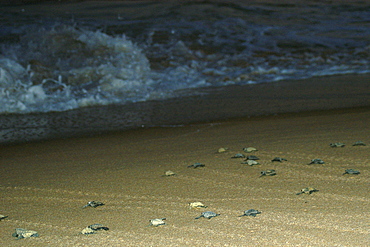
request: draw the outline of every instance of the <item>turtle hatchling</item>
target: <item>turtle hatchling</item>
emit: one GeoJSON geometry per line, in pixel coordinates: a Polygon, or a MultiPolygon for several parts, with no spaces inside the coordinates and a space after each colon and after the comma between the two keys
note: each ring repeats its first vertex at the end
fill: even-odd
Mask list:
{"type": "Polygon", "coordinates": [[[265,171],[261,171],[261,173],[260,177],[265,176],[272,176],[276,175],[276,174],[275,170],[271,169],[269,169],[265,171]]]}
{"type": "Polygon", "coordinates": [[[104,226],[101,224],[93,224],[91,225],[90,225],[83,229],[80,233],[83,234],[87,235],[91,234],[95,234],[97,232],[95,231],[104,230],[106,231],[110,229],[109,228],[104,226]]]}
{"type": "Polygon", "coordinates": [[[105,205],[104,203],[97,201],[91,201],[89,202],[84,206],[81,208],[85,208],[90,206],[91,207],[95,208],[99,206],[105,205]]]}
{"type": "Polygon", "coordinates": [[[257,165],[261,164],[260,163],[254,160],[246,160],[240,163],[242,164],[246,164],[250,166],[257,165]]]}
{"type": "Polygon", "coordinates": [[[163,221],[167,219],[165,218],[156,218],[158,219],[153,219],[149,220],[150,224],[149,226],[154,226],[156,227],[162,225],[163,225],[167,224],[163,221]]]}
{"type": "Polygon", "coordinates": [[[352,169],[346,169],[344,173],[342,175],[348,174],[352,174],[356,175],[360,174],[360,171],[359,171],[352,169]]]}
{"type": "Polygon", "coordinates": [[[310,163],[309,164],[309,165],[314,164],[325,164],[325,162],[323,160],[319,159],[312,159],[310,163]]]}
{"type": "Polygon", "coordinates": [[[214,217],[221,215],[211,211],[205,211],[207,212],[204,212],[199,216],[194,219],[198,219],[202,217],[209,219],[213,218],[214,217]]]}
{"type": "Polygon", "coordinates": [[[193,167],[194,169],[200,167],[204,167],[205,165],[206,164],[199,163],[195,163],[193,164],[188,166],[188,168],[193,167]]]}
{"type": "Polygon", "coordinates": [[[33,237],[38,237],[39,235],[36,231],[23,229],[21,228],[16,228],[15,231],[16,232],[12,234],[12,236],[17,238],[17,240],[19,239],[33,237]]]}
{"type": "Polygon", "coordinates": [[[256,148],[252,147],[246,147],[248,148],[243,148],[243,151],[247,153],[249,153],[253,152],[258,151],[256,148]]]}
{"type": "Polygon", "coordinates": [[[330,145],[329,143],[330,147],[343,147],[346,145],[343,143],[338,142],[334,143],[330,143],[330,145]]]}
{"type": "Polygon", "coordinates": [[[224,148],[222,147],[218,149],[217,152],[218,153],[223,153],[228,151],[228,148],[224,148]]]}
{"type": "Polygon", "coordinates": [[[170,170],[169,170],[167,171],[166,171],[164,175],[161,176],[173,176],[177,175],[177,174],[170,170]]]}
{"type": "Polygon", "coordinates": [[[270,161],[274,162],[278,162],[287,161],[287,159],[278,157],[276,157],[270,161]]]}
{"type": "Polygon", "coordinates": [[[364,142],[360,141],[356,141],[352,146],[366,146],[366,144],[364,142]]]}
{"type": "Polygon", "coordinates": [[[230,158],[245,158],[245,155],[240,153],[238,153],[236,154],[230,158]]]}
{"type": "Polygon", "coordinates": [[[261,214],[261,212],[257,210],[253,209],[249,209],[249,210],[244,211],[244,214],[237,217],[248,216],[252,216],[256,217],[257,214],[261,214]]]}
{"type": "Polygon", "coordinates": [[[245,158],[248,160],[259,160],[259,158],[258,157],[253,155],[250,155],[245,158]]]}
{"type": "Polygon", "coordinates": [[[202,208],[206,208],[209,206],[205,206],[203,203],[199,202],[191,202],[193,203],[189,203],[190,208],[197,209],[202,208]]]}
{"type": "Polygon", "coordinates": [[[298,193],[296,193],[296,195],[305,194],[311,194],[311,193],[319,191],[319,190],[316,189],[312,187],[308,187],[306,188],[300,189],[302,190],[298,193]]]}
{"type": "Polygon", "coordinates": [[[8,217],[9,216],[0,215],[0,221],[8,217]]]}

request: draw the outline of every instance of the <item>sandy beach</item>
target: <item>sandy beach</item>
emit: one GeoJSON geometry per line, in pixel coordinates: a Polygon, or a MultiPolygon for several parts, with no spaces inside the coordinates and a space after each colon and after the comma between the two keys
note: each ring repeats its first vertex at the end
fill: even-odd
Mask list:
{"type": "Polygon", "coordinates": [[[189,125],[175,128],[152,128],[127,131],[99,136],[48,141],[1,147],[1,214],[10,216],[0,222],[0,246],[257,246],[367,246],[369,242],[369,179],[370,107],[350,109],[286,114],[189,125]],[[240,163],[244,160],[230,158],[237,153],[243,153],[242,148],[250,146],[256,147],[260,165],[250,166],[240,163]],[[23,228],[37,231],[41,236],[18,240],[11,236],[15,228],[23,228]],[[84,227],[97,223],[109,227],[109,231],[103,230],[91,235],[78,234],[84,227]],[[220,216],[210,219],[194,219],[206,210],[217,212],[220,216]],[[166,226],[149,227],[149,219],[166,218],[166,226]],[[202,210],[189,209],[188,204],[199,200],[209,207],[202,210]],[[312,186],[320,191],[310,194],[295,195],[303,188],[312,186]],[[263,212],[255,216],[237,217],[249,208],[263,212]],[[93,200],[103,202],[104,206],[81,208],[88,202],[93,200]],[[260,172],[273,168],[278,175],[260,177],[260,172]],[[342,175],[346,169],[360,170],[360,175],[342,175]],[[346,143],[345,147],[332,148],[328,144],[337,142],[346,143]],[[321,158],[326,164],[307,164],[315,158],[321,158]],[[194,168],[186,167],[197,162],[203,163],[206,167],[194,168]],[[169,169],[178,175],[167,177],[161,176],[169,169]],[[228,153],[216,153],[219,147],[229,147],[228,153]],[[364,141],[368,146],[351,146],[355,141],[364,141]],[[281,163],[271,161],[275,156],[287,159],[281,163]]]}

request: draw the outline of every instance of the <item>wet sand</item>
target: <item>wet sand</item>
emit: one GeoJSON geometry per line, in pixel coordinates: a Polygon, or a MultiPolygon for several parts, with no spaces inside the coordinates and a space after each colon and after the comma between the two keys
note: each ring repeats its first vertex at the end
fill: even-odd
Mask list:
{"type": "Polygon", "coordinates": [[[2,177],[0,187],[1,208],[0,213],[10,216],[0,222],[0,246],[7,246],[336,246],[368,246],[370,233],[369,210],[370,155],[370,107],[348,109],[284,114],[189,125],[175,128],[147,128],[108,134],[100,136],[48,141],[1,147],[0,156],[0,166],[2,177]],[[259,148],[253,155],[259,156],[261,165],[251,166],[241,164],[242,160],[230,158],[237,153],[243,153],[242,148],[250,146],[259,148]],[[11,235],[16,227],[38,231],[39,237],[16,240],[11,235]],[[85,226],[97,223],[110,227],[109,231],[100,231],[92,235],[78,235],[85,226]],[[211,219],[193,219],[207,209],[221,215],[211,219]],[[149,227],[149,219],[167,217],[165,226],[149,227]],[[209,207],[204,210],[189,209],[188,202],[201,201],[209,207]],[[246,209],[256,209],[263,212],[256,216],[237,217],[246,209]],[[320,190],[311,194],[296,195],[301,189],[310,186],[320,190]],[[105,206],[80,208],[92,200],[104,202],[105,206]],[[260,171],[275,168],[277,175],[260,177],[260,171]],[[341,175],[349,168],[360,170],[360,175],[341,175]],[[306,165],[315,157],[324,160],[325,164],[306,165]],[[204,163],[205,167],[195,169],[186,167],[196,162],[204,163]],[[340,142],[347,144],[342,148],[331,148],[329,143],[340,142]],[[166,170],[173,170],[178,175],[169,177],[162,176],[166,170]],[[355,141],[364,141],[368,146],[351,146],[355,141]],[[219,147],[226,147],[230,150],[225,153],[215,153],[219,147]],[[287,158],[285,162],[270,162],[275,157],[287,158]]]}

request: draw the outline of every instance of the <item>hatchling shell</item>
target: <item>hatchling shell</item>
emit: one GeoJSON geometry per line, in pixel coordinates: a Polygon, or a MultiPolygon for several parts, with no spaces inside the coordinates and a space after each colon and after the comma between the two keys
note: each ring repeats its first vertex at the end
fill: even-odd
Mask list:
{"type": "Polygon", "coordinates": [[[252,216],[256,217],[257,214],[261,214],[261,212],[257,210],[253,209],[249,209],[249,210],[244,211],[244,214],[239,216],[239,217],[246,216],[252,216]]]}
{"type": "Polygon", "coordinates": [[[156,227],[161,225],[165,225],[166,223],[163,221],[167,219],[165,218],[156,218],[158,219],[153,219],[149,220],[150,222],[150,226],[154,226],[156,227]]]}
{"type": "Polygon", "coordinates": [[[32,237],[38,237],[39,235],[36,231],[23,229],[21,228],[16,228],[15,231],[16,232],[12,234],[13,237],[17,237],[17,239],[27,238],[32,237]]]}
{"type": "Polygon", "coordinates": [[[230,158],[245,158],[245,155],[240,153],[238,153],[236,154],[230,158]]]}
{"type": "Polygon", "coordinates": [[[247,153],[249,153],[253,152],[258,151],[256,148],[252,147],[246,147],[248,148],[243,148],[243,151],[247,153]]]}
{"type": "Polygon", "coordinates": [[[173,176],[177,175],[177,174],[170,170],[168,170],[168,172],[167,170],[163,176],[173,176]]]}
{"type": "Polygon", "coordinates": [[[258,157],[253,155],[250,155],[245,158],[248,160],[259,160],[259,158],[258,157]]]}
{"type": "Polygon", "coordinates": [[[257,165],[261,164],[260,163],[254,160],[246,160],[241,163],[242,164],[248,164],[250,166],[257,165]]]}
{"type": "Polygon", "coordinates": [[[97,201],[91,201],[89,202],[84,206],[81,208],[85,208],[90,206],[91,207],[95,208],[99,206],[105,205],[104,203],[97,201]]]}
{"type": "Polygon", "coordinates": [[[360,141],[356,141],[352,146],[366,146],[366,144],[364,142],[360,141]]]}
{"type": "Polygon", "coordinates": [[[0,215],[0,220],[2,220],[8,217],[9,216],[0,215]]]}
{"type": "Polygon", "coordinates": [[[221,149],[220,147],[217,151],[217,153],[223,153],[228,151],[230,149],[226,148],[221,147],[221,149]]]}
{"type": "Polygon", "coordinates": [[[287,159],[278,157],[274,157],[276,158],[272,159],[272,162],[278,162],[287,161],[287,159]]]}
{"type": "Polygon", "coordinates": [[[343,174],[343,175],[348,174],[352,174],[356,175],[360,174],[360,171],[359,171],[352,169],[346,169],[344,173],[343,174]]]}
{"type": "Polygon", "coordinates": [[[190,208],[197,209],[202,208],[206,208],[209,206],[205,206],[203,203],[199,202],[191,202],[193,203],[189,203],[190,208]]]}
{"type": "Polygon", "coordinates": [[[207,212],[204,212],[199,216],[194,219],[198,219],[202,217],[209,219],[213,218],[214,217],[221,215],[211,211],[205,211],[207,212]]]}
{"type": "Polygon", "coordinates": [[[265,176],[272,176],[276,175],[276,171],[273,169],[269,169],[265,171],[261,171],[261,173],[260,177],[265,176]]]}
{"type": "Polygon", "coordinates": [[[325,164],[325,162],[323,160],[319,159],[312,159],[310,163],[309,162],[309,166],[311,164],[325,164]]]}
{"type": "Polygon", "coordinates": [[[91,234],[95,234],[97,232],[95,231],[104,230],[106,231],[110,229],[109,228],[104,226],[101,224],[93,224],[91,225],[90,225],[82,230],[80,233],[83,234],[87,235],[91,234]]]}
{"type": "Polygon", "coordinates": [[[200,167],[204,167],[205,165],[206,164],[198,163],[194,163],[193,165],[189,165],[188,168],[193,167],[194,169],[200,167]]]}
{"type": "Polygon", "coordinates": [[[346,145],[343,143],[337,142],[335,143],[330,143],[329,145],[332,147],[343,147],[346,145]]]}
{"type": "Polygon", "coordinates": [[[319,190],[316,189],[312,187],[308,187],[301,189],[302,190],[298,193],[296,193],[296,195],[305,194],[311,194],[311,193],[319,191],[319,190]]]}

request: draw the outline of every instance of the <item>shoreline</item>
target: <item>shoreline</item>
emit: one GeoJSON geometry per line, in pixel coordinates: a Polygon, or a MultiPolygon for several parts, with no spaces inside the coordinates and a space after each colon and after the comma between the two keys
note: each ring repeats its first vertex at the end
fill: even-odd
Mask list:
{"type": "Polygon", "coordinates": [[[114,105],[83,108],[62,112],[26,114],[14,114],[0,115],[0,144],[13,144],[25,142],[79,136],[97,135],[114,131],[122,131],[144,127],[169,126],[226,120],[235,118],[250,117],[309,111],[315,111],[362,107],[369,107],[370,97],[370,91],[368,85],[370,74],[361,74],[359,75],[345,75],[325,77],[318,77],[300,80],[290,80],[277,82],[215,88],[205,88],[196,90],[201,95],[133,103],[122,105],[114,105]]]}

